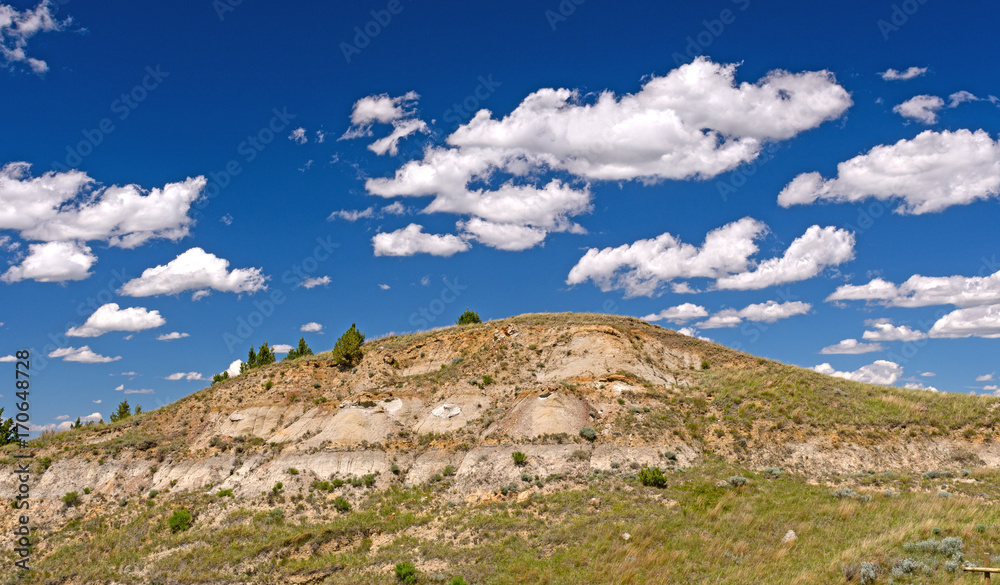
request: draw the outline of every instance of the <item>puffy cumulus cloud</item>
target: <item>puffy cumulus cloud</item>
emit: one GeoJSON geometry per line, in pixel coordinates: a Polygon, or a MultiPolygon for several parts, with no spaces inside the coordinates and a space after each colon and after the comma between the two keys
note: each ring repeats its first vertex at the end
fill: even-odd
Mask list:
{"type": "Polygon", "coordinates": [[[893,362],[885,360],[877,360],[873,363],[862,367],[852,372],[843,372],[837,371],[828,363],[821,364],[813,368],[814,371],[824,374],[860,382],[887,386],[895,383],[903,373],[903,367],[893,362]]]}
{"type": "Polygon", "coordinates": [[[938,96],[924,95],[919,95],[899,104],[893,108],[894,112],[904,117],[913,119],[928,125],[937,123],[938,119],[937,112],[945,106],[944,100],[938,96]]]}
{"type": "Polygon", "coordinates": [[[547,234],[547,230],[522,225],[507,223],[495,223],[475,217],[466,222],[458,222],[457,226],[467,238],[473,239],[485,245],[502,250],[515,251],[531,248],[543,242],[547,234]]]}
{"type": "Polygon", "coordinates": [[[378,233],[372,239],[375,256],[409,256],[421,253],[445,257],[468,250],[470,246],[463,238],[450,234],[431,234],[423,232],[423,227],[417,224],[410,223],[407,227],[391,232],[378,233]]]}
{"type": "Polygon", "coordinates": [[[300,327],[300,331],[305,332],[317,333],[322,332],[323,327],[324,326],[316,322],[310,322],[305,324],[300,327]]]}
{"type": "Polygon", "coordinates": [[[304,144],[308,142],[308,138],[306,135],[306,131],[304,127],[300,127],[293,130],[291,134],[288,137],[288,139],[298,144],[304,144]]]}
{"type": "Polygon", "coordinates": [[[902,341],[906,342],[920,340],[926,338],[927,334],[921,331],[914,330],[905,325],[895,326],[891,323],[887,323],[883,322],[874,324],[874,331],[865,331],[862,336],[864,340],[873,341],[902,341]]]}
{"type": "Polygon", "coordinates": [[[736,289],[740,290],[759,289],[790,282],[805,280],[816,276],[826,267],[839,265],[854,258],[855,235],[845,230],[815,225],[808,228],[805,234],[795,239],[785,252],[782,257],[767,260],[759,264],[754,270],[720,278],[716,284],[719,289],[736,289]]]}
{"type": "Polygon", "coordinates": [[[185,338],[191,336],[187,333],[177,332],[170,332],[172,333],[162,334],[155,339],[162,341],[167,341],[180,339],[185,338]]]}
{"type": "Polygon", "coordinates": [[[186,373],[182,372],[178,372],[169,375],[164,379],[174,381],[182,380],[193,381],[201,381],[206,379],[200,373],[196,372],[190,372],[186,373]]]}
{"type": "Polygon", "coordinates": [[[140,297],[175,294],[189,290],[211,289],[223,292],[252,293],[266,289],[266,277],[262,275],[260,268],[252,268],[228,270],[229,261],[218,257],[196,246],[181,254],[167,264],[146,269],[140,276],[123,284],[119,293],[127,296],[140,297]]]}
{"type": "Polygon", "coordinates": [[[49,241],[76,241],[103,240],[115,247],[134,248],[152,239],[160,238],[174,240],[186,237],[194,220],[188,214],[191,206],[201,195],[207,180],[200,176],[149,190],[142,189],[136,185],[97,187],[88,174],[75,170],[61,172],[49,171],[38,177],[30,177],[30,163],[13,162],[0,169],[0,229],[18,230],[23,239],[49,241]]]}
{"type": "Polygon", "coordinates": [[[320,286],[328,286],[331,282],[331,278],[328,276],[323,276],[321,277],[314,277],[308,278],[303,281],[298,285],[304,288],[309,289],[314,288],[320,286]]]}
{"type": "Polygon", "coordinates": [[[978,382],[982,382],[991,381],[994,379],[995,372],[987,374],[977,376],[975,380],[978,382]]]}
{"type": "Polygon", "coordinates": [[[52,9],[53,5],[50,0],[44,0],[32,9],[18,10],[6,4],[0,4],[0,64],[7,65],[22,63],[26,65],[35,73],[41,75],[49,70],[46,61],[27,56],[26,49],[28,40],[38,33],[64,30],[70,23],[72,19],[57,20],[52,9]]]}
{"type": "Polygon", "coordinates": [[[381,283],[377,286],[382,290],[390,290],[391,286],[387,284],[381,283]]]}
{"type": "Polygon", "coordinates": [[[110,357],[101,355],[94,352],[86,345],[79,348],[70,347],[57,349],[49,353],[47,357],[54,358],[61,358],[65,361],[88,363],[105,363],[119,360],[122,356],[110,357]]]}
{"type": "Polygon", "coordinates": [[[134,307],[123,309],[116,303],[108,303],[98,308],[87,320],[82,326],[70,328],[65,335],[72,337],[96,337],[112,331],[126,331],[135,332],[162,326],[167,322],[156,309],[152,311],[142,307],[134,307]]]}
{"type": "Polygon", "coordinates": [[[7,355],[5,356],[0,356],[0,363],[10,362],[14,362],[17,361],[14,355],[7,355]]]}
{"type": "Polygon", "coordinates": [[[389,135],[375,141],[367,147],[378,155],[390,154],[395,156],[398,152],[398,144],[404,138],[418,132],[426,133],[430,130],[425,122],[415,117],[415,105],[420,95],[411,91],[401,96],[391,97],[386,94],[368,96],[357,101],[354,105],[351,116],[352,125],[339,140],[350,139],[372,135],[371,127],[374,123],[391,124],[393,129],[389,135]]]}
{"type": "Polygon", "coordinates": [[[890,68],[879,74],[883,80],[891,81],[902,80],[908,80],[926,74],[927,68],[912,66],[903,71],[898,71],[894,69],[890,68]]]}
{"type": "Polygon", "coordinates": [[[954,305],[960,307],[970,307],[996,304],[1000,304],[1000,270],[992,275],[981,277],[950,276],[934,277],[915,275],[898,285],[882,279],[875,279],[864,285],[844,285],[836,289],[826,300],[833,301],[861,300],[878,302],[885,305],[909,308],[938,305],[954,305]]]}
{"type": "Polygon", "coordinates": [[[419,99],[419,95],[412,91],[394,98],[386,94],[368,96],[360,99],[353,106],[351,117],[352,128],[340,138],[347,139],[359,136],[369,135],[370,126],[375,122],[386,124],[412,115],[411,107],[419,99]]]}
{"type": "Polygon", "coordinates": [[[937,320],[927,334],[933,338],[963,338],[967,337],[1000,338],[1000,304],[995,304],[955,310],[937,320]]]}
{"type": "Polygon", "coordinates": [[[794,301],[781,303],[771,300],[764,303],[752,304],[740,310],[732,309],[725,309],[714,314],[705,321],[697,324],[696,326],[704,329],[734,327],[741,324],[744,320],[748,321],[773,323],[783,319],[798,315],[806,314],[813,308],[809,303],[794,301]]]}
{"type": "Polygon", "coordinates": [[[939,390],[935,387],[916,382],[912,382],[904,384],[904,388],[908,389],[923,390],[933,392],[939,392],[939,390]]]}
{"type": "MultiPolygon", "coordinates": [[[[547,233],[583,231],[570,219],[592,209],[589,181],[640,180],[647,183],[669,179],[710,178],[756,158],[767,141],[784,140],[842,114],[852,103],[849,95],[827,71],[796,73],[775,70],[756,83],[735,82],[736,65],[724,65],[700,58],[661,77],[651,77],[637,93],[618,96],[605,91],[591,104],[575,90],[544,88],[528,96],[508,115],[496,120],[490,111],[482,110],[447,138],[447,145],[427,148],[422,159],[405,162],[392,177],[368,179],[365,186],[369,193],[384,197],[433,197],[424,213],[453,213],[495,224],[511,224],[505,232],[514,239],[506,241],[482,234],[467,234],[469,238],[506,250],[523,250],[532,242],[540,244],[547,233]],[[569,183],[541,178],[549,171],[570,174],[569,183]]],[[[384,99],[379,103],[388,112],[391,104],[384,99]]]]}
{"type": "Polygon", "coordinates": [[[862,354],[885,350],[883,346],[877,343],[862,343],[855,339],[844,339],[837,344],[825,347],[820,350],[819,354],[862,354]]]}
{"type": "Polygon", "coordinates": [[[243,363],[241,359],[235,359],[226,370],[230,377],[234,377],[240,374],[240,368],[243,363]]]}
{"type": "Polygon", "coordinates": [[[286,354],[293,349],[293,346],[286,344],[276,344],[270,347],[275,354],[286,354]]]}
{"type": "Polygon", "coordinates": [[[759,251],[755,241],[768,230],[765,224],[748,217],[710,231],[700,248],[683,242],[669,233],[614,248],[589,249],[571,270],[566,284],[578,284],[590,279],[603,290],[624,289],[627,296],[653,296],[663,284],[672,280],[699,277],[715,279],[719,289],[754,289],[811,278],[827,266],[841,263],[853,257],[854,234],[832,228],[811,227],[791,244],[782,257],[764,261],[752,270],[750,257],[759,251]]]}
{"type": "Polygon", "coordinates": [[[417,132],[428,133],[429,131],[427,124],[423,121],[418,119],[408,119],[394,122],[393,126],[393,130],[389,135],[375,141],[368,146],[369,150],[373,151],[378,155],[383,155],[387,153],[394,156],[398,154],[398,145],[401,140],[417,132]]]}
{"type": "Polygon", "coordinates": [[[878,145],[867,153],[838,164],[838,176],[834,179],[824,179],[818,172],[799,174],[779,193],[778,202],[783,207],[800,204],[810,204],[820,200],[839,202],[854,202],[870,198],[902,200],[895,211],[902,214],[920,214],[940,211],[952,205],[961,205],[996,196],[1000,191],[1000,145],[983,130],[971,131],[963,129],[955,131],[924,131],[911,140],[903,139],[892,145],[878,145]]]}
{"type": "Polygon", "coordinates": [[[652,322],[662,320],[666,320],[675,323],[684,323],[691,320],[707,317],[709,313],[704,307],[690,303],[685,303],[680,305],[668,308],[658,313],[647,315],[641,319],[652,322]]]}
{"type": "Polygon", "coordinates": [[[542,89],[526,97],[512,113],[496,121],[488,110],[480,110],[466,125],[459,127],[448,139],[449,145],[460,147],[497,148],[522,152],[580,177],[603,180],[708,178],[756,158],[765,141],[786,139],[840,116],[852,103],[850,96],[827,71],[795,73],[779,70],[770,72],[756,83],[735,83],[736,64],[717,64],[703,56],[660,77],[651,76],[637,93],[618,97],[609,91],[602,92],[594,104],[582,103],[578,92],[566,89],[542,89]]]}
{"type": "Polygon", "coordinates": [[[82,243],[69,241],[65,242],[56,241],[37,244],[29,244],[27,256],[19,264],[8,269],[0,278],[4,283],[12,283],[24,280],[34,280],[40,282],[61,282],[83,280],[91,275],[90,269],[97,260],[90,247],[82,243]]]}
{"type": "Polygon", "coordinates": [[[699,336],[696,330],[689,327],[685,327],[678,330],[676,332],[682,335],[699,339],[705,341],[709,342],[713,342],[713,340],[707,337],[699,336]]]}

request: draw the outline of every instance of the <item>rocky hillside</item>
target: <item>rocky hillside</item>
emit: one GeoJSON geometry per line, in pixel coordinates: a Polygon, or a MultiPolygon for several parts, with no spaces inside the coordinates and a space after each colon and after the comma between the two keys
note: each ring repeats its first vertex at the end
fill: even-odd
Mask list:
{"type": "MultiPolygon", "coordinates": [[[[211,386],[163,408],[116,423],[86,427],[35,440],[32,521],[44,531],[60,531],[70,522],[143,513],[136,503],[219,495],[250,509],[280,509],[285,517],[315,523],[331,512],[322,506],[302,506],[303,493],[338,497],[357,507],[372,493],[393,487],[439,485],[441,500],[470,504],[556,492],[595,472],[656,466],[668,471],[694,466],[709,458],[750,469],[781,468],[816,482],[867,470],[959,470],[999,463],[997,399],[860,385],[745,354],[631,318],[590,314],[530,314],[492,322],[367,341],[362,362],[347,372],[336,367],[329,353],[280,362],[211,386]],[[80,496],[73,506],[62,501],[72,491],[80,496]],[[525,455],[521,465],[511,455],[517,450],[525,455]]],[[[0,495],[14,493],[13,449],[7,447],[0,462],[0,495]]],[[[224,523],[228,512],[225,506],[203,506],[199,523],[224,523]]],[[[2,530],[13,530],[13,514],[4,514],[2,530]]],[[[42,540],[37,553],[43,556],[56,545],[42,540]]]]}

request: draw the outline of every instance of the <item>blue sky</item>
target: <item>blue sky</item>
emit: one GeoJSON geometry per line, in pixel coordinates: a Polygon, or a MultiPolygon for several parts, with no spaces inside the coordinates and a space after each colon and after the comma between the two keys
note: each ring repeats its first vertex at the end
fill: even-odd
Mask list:
{"type": "MultiPolygon", "coordinates": [[[[1000,256],[996,236],[1000,168],[998,76],[991,62],[997,6],[980,1],[958,8],[935,1],[764,4],[755,0],[617,4],[588,0],[442,6],[405,0],[273,6],[226,0],[144,5],[53,0],[0,4],[0,244],[0,360],[31,347],[34,359],[32,418],[40,429],[96,413],[106,419],[123,398],[150,410],[195,391],[262,342],[294,345],[302,335],[315,350],[327,350],[352,322],[371,337],[451,324],[468,305],[489,320],[527,312],[584,311],[637,316],[752,353],[862,381],[986,395],[997,391],[996,337],[1000,335],[1000,256]]],[[[13,411],[12,389],[0,401],[13,411]]]]}

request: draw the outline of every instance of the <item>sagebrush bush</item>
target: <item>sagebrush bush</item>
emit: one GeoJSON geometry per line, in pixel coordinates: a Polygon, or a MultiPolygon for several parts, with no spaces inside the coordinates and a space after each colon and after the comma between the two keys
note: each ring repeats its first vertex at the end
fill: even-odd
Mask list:
{"type": "Polygon", "coordinates": [[[595,429],[591,427],[582,427],[579,432],[580,436],[589,441],[595,441],[597,436],[595,429]]]}
{"type": "Polygon", "coordinates": [[[736,488],[741,487],[747,483],[747,478],[738,475],[734,475],[729,478],[727,482],[730,486],[736,488]]]}
{"type": "Polygon", "coordinates": [[[655,466],[653,467],[644,466],[639,470],[638,477],[641,483],[645,486],[663,488],[667,486],[667,481],[661,469],[655,466]]]}

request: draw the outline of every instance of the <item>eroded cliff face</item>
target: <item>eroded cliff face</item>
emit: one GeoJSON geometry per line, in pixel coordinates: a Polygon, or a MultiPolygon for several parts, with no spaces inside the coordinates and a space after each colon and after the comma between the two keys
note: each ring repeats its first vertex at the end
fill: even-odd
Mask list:
{"type": "MultiPolygon", "coordinates": [[[[780,428],[763,420],[746,422],[737,434],[726,426],[726,410],[714,404],[709,390],[698,385],[702,368],[745,370],[765,377],[773,364],[628,317],[572,315],[527,315],[501,321],[367,342],[363,361],[351,371],[340,371],[324,354],[275,364],[205,389],[168,406],[113,425],[95,426],[50,437],[36,443],[33,470],[49,465],[32,478],[32,521],[41,527],[57,528],[72,515],[107,515],[155,490],[158,498],[231,489],[233,496],[253,506],[271,493],[302,494],[318,480],[369,478],[369,489],[426,483],[445,473],[451,483],[448,497],[469,502],[493,497],[500,487],[524,481],[525,468],[515,465],[510,453],[521,450],[530,462],[530,476],[541,478],[576,477],[622,465],[629,471],[645,465],[680,468],[696,464],[708,452],[755,468],[780,467],[819,478],[830,472],[849,473],[866,469],[929,469],[1000,463],[1000,447],[994,442],[949,436],[870,441],[838,439],[836,427],[808,423],[780,428]],[[82,505],[68,509],[59,498],[74,490],[81,495],[82,505]],[[693,412],[713,430],[697,429],[693,412]],[[584,427],[595,429],[592,441],[580,435],[584,427]]],[[[0,492],[8,505],[15,486],[9,456],[0,467],[0,492]]],[[[344,490],[345,498],[360,497],[356,491],[344,490]]],[[[529,489],[558,489],[553,483],[529,489]]]]}

